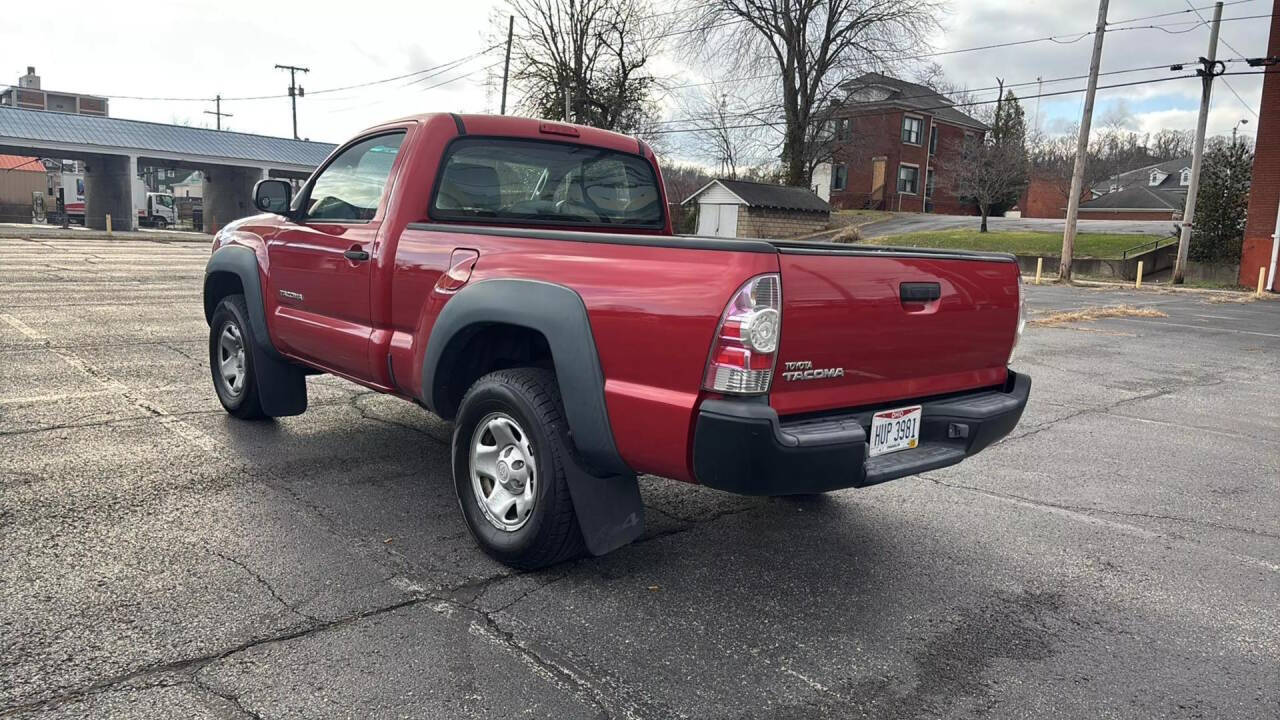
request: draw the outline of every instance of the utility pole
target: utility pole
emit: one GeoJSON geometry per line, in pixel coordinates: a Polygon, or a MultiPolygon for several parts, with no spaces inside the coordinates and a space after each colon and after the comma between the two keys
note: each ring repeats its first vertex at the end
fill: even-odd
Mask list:
{"type": "Polygon", "coordinates": [[[1100,0],[1098,15],[1086,94],[1079,132],[1070,193],[1067,210],[1059,272],[1059,279],[1066,282],[1071,282],[1071,270],[1077,227],[1077,219],[1086,163],[1091,124],[1108,11],[1109,0],[1100,0]]]}
{"type": "Polygon", "coordinates": [[[295,140],[299,139],[297,127],[297,98],[305,96],[305,89],[296,85],[296,72],[309,73],[309,68],[289,65],[284,65],[276,64],[275,69],[288,70],[290,73],[290,85],[288,89],[288,94],[291,100],[292,108],[292,118],[293,136],[295,140]]]}
{"type": "Polygon", "coordinates": [[[1222,73],[1226,67],[1216,60],[1216,55],[1223,2],[1217,2],[1214,7],[1207,56],[1199,59],[1202,66],[1197,72],[1202,82],[1202,91],[1197,128],[1194,142],[1191,175],[1182,219],[1178,251],[1171,280],[1172,284],[1182,284],[1184,280],[1194,219],[1203,155],[1207,122],[1210,105],[1213,78],[1222,73]]]}
{"type": "Polygon", "coordinates": [[[505,115],[507,98],[507,93],[510,61],[513,37],[514,17],[513,15],[509,17],[508,35],[506,45],[503,76],[501,97],[500,114],[505,115]]]}
{"type": "Polygon", "coordinates": [[[221,112],[221,99],[220,94],[215,97],[215,111],[204,111],[204,114],[208,114],[215,115],[216,119],[216,129],[221,131],[221,117],[233,117],[233,114],[221,112]]]}
{"type": "Polygon", "coordinates": [[[570,118],[570,92],[567,83],[564,89],[564,116],[565,122],[573,122],[570,118]]]}

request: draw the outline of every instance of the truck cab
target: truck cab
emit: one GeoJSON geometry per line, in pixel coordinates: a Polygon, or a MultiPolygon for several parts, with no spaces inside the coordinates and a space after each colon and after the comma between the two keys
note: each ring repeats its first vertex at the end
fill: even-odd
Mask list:
{"type": "Polygon", "coordinates": [[[176,225],[177,217],[174,196],[169,193],[147,192],[144,207],[138,210],[138,222],[141,227],[151,227],[162,229],[176,225]]]}

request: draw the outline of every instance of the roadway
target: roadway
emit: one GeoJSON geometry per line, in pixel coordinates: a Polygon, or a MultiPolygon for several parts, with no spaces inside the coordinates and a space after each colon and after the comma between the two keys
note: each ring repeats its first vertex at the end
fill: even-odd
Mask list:
{"type": "Polygon", "coordinates": [[[1280,411],[1280,301],[1212,303],[1206,294],[1030,286],[1030,305],[1039,312],[1127,302],[1158,307],[1166,318],[1129,318],[1029,331],[1014,365],[1035,378],[1031,405],[1013,436],[959,467],[809,500],[744,498],[656,478],[642,479],[648,532],[631,547],[534,573],[515,574],[477,551],[460,518],[449,472],[449,427],[414,406],[325,376],[310,379],[310,411],[278,422],[248,424],[227,418],[212,394],[199,292],[206,246],[80,237],[0,241],[0,708],[4,718],[629,717],[639,718],[1148,717],[1276,718],[1280,713],[1280,529],[1280,411]]]}
{"type": "MultiPolygon", "coordinates": [[[[864,237],[882,237],[917,232],[969,229],[976,230],[980,227],[980,218],[973,216],[965,216],[911,213],[896,213],[890,218],[860,226],[864,237]]],[[[1094,220],[1078,220],[1078,232],[1153,235],[1169,235],[1175,227],[1174,221],[1094,220]]],[[[990,231],[1016,231],[1063,232],[1065,221],[1060,219],[990,217],[987,222],[990,231]]]]}

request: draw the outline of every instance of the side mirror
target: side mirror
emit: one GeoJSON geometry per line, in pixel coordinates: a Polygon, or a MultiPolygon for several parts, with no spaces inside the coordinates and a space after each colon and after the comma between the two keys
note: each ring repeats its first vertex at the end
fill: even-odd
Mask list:
{"type": "Polygon", "coordinates": [[[287,215],[291,204],[292,196],[292,186],[287,181],[276,179],[266,179],[257,182],[254,189],[254,204],[257,209],[266,212],[287,215]]]}

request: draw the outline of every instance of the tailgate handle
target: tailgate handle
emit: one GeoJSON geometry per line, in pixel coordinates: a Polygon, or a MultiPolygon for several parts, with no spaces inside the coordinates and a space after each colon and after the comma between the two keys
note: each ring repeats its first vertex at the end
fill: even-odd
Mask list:
{"type": "Polygon", "coordinates": [[[941,295],[940,284],[935,282],[905,282],[900,284],[900,301],[905,302],[923,303],[939,300],[941,295]]]}

